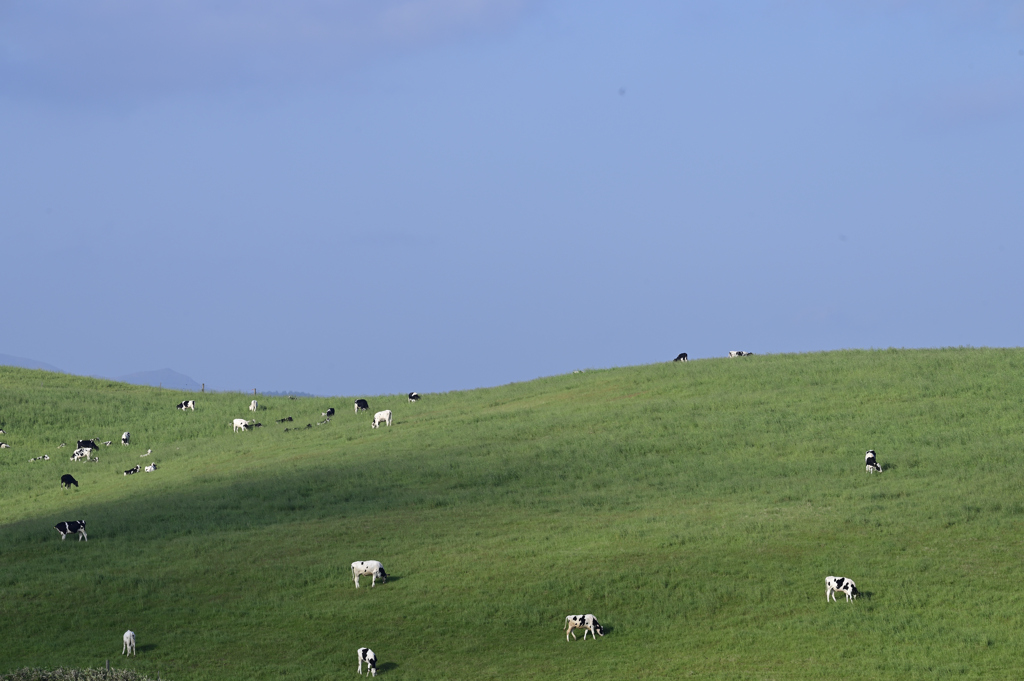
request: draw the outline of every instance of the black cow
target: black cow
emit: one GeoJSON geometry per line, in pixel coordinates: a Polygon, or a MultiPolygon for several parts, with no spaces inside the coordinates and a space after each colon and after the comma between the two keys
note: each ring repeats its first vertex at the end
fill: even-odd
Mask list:
{"type": "Polygon", "coordinates": [[[190,409],[195,412],[195,400],[185,400],[178,404],[175,408],[182,410],[190,409]]]}
{"type": "Polygon", "coordinates": [[[329,417],[335,415],[335,410],[332,406],[332,408],[328,408],[328,410],[327,411],[322,413],[321,415],[324,416],[329,417]]]}
{"type": "Polygon", "coordinates": [[[354,403],[355,408],[354,410],[356,414],[361,410],[365,411],[368,410],[368,402],[364,399],[357,399],[354,403]]]}
{"type": "Polygon", "coordinates": [[[124,476],[132,475],[140,471],[140,465],[136,465],[135,467],[124,471],[124,476]]]}
{"type": "Polygon", "coordinates": [[[77,448],[94,449],[98,450],[98,445],[95,441],[91,440],[77,440],[77,448]]]}
{"type": "Polygon", "coordinates": [[[685,353],[681,353],[672,361],[679,362],[683,362],[688,361],[688,358],[687,353],[683,352],[685,353]]]}
{"type": "Polygon", "coordinates": [[[277,423],[292,422],[294,418],[289,416],[278,420],[277,419],[277,423]]]}
{"type": "Polygon", "coordinates": [[[63,521],[54,526],[54,527],[61,535],[62,542],[68,534],[79,534],[79,541],[86,540],[87,542],[87,537],[85,529],[86,521],[82,520],[76,521],[63,521]]]}
{"type": "Polygon", "coordinates": [[[69,489],[71,485],[78,487],[79,485],[78,481],[70,474],[64,474],[61,478],[61,487],[69,489]]]}
{"type": "Polygon", "coordinates": [[[419,400],[420,396],[415,392],[412,392],[408,394],[408,398],[409,402],[414,402],[419,400]]]}

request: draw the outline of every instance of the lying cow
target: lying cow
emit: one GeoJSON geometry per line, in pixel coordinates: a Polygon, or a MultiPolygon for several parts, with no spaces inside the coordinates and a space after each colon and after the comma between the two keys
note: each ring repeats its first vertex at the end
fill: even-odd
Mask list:
{"type": "Polygon", "coordinates": [[[596,640],[596,635],[604,636],[603,628],[592,614],[584,615],[571,615],[566,617],[566,639],[568,643],[570,632],[574,640],[576,640],[575,629],[585,629],[583,640],[585,640],[588,632],[590,633],[593,639],[596,640]]]}
{"type": "Polygon", "coordinates": [[[187,409],[192,409],[190,410],[195,411],[195,400],[186,400],[179,403],[175,408],[183,411],[187,409]]]}
{"type": "Polygon", "coordinates": [[[121,442],[123,446],[126,446],[130,444],[130,432],[125,431],[122,435],[121,442]]]}
{"type": "Polygon", "coordinates": [[[375,587],[375,582],[377,578],[381,579],[383,584],[387,582],[387,574],[379,561],[372,560],[370,561],[356,561],[351,564],[352,573],[356,588],[359,588],[359,576],[371,575],[371,587],[375,587]]]}
{"type": "Polygon", "coordinates": [[[378,428],[380,423],[385,422],[389,428],[392,424],[392,413],[389,409],[375,413],[374,418],[371,428],[378,428]]]}
{"type": "Polygon", "coordinates": [[[157,470],[157,464],[154,462],[144,468],[145,473],[146,472],[152,472],[156,470],[157,470]]]}
{"type": "Polygon", "coordinates": [[[332,406],[332,408],[327,408],[329,409],[321,414],[321,415],[326,417],[330,417],[335,415],[335,410],[332,406]]]}
{"type": "Polygon", "coordinates": [[[277,420],[277,423],[292,422],[294,418],[290,416],[280,419],[277,420]]]}
{"type": "Polygon", "coordinates": [[[368,402],[364,399],[357,399],[354,403],[354,412],[357,413],[362,410],[363,411],[368,411],[368,402]]]}
{"type": "Polygon", "coordinates": [[[233,432],[240,430],[244,431],[248,429],[249,425],[248,421],[244,419],[233,419],[233,432]]]}
{"type": "Polygon", "coordinates": [[[136,466],[130,469],[124,471],[124,476],[133,475],[138,472],[139,472],[141,466],[137,464],[136,466]]]}
{"type": "Polygon", "coordinates": [[[63,521],[54,526],[61,535],[62,542],[70,533],[72,535],[77,533],[79,536],[79,541],[86,540],[87,542],[87,537],[85,529],[86,521],[82,520],[76,521],[63,521]]]}
{"type": "Polygon", "coordinates": [[[370,649],[366,647],[362,647],[357,650],[357,657],[358,661],[357,668],[357,672],[362,676],[362,665],[365,661],[367,665],[367,675],[376,676],[376,665],[377,659],[375,653],[370,649]]]}
{"type": "Polygon", "coordinates": [[[69,489],[73,485],[77,487],[80,486],[78,482],[72,475],[68,474],[64,474],[61,478],[61,487],[69,489]]]}
{"type": "Polygon", "coordinates": [[[47,461],[51,458],[47,455],[41,455],[41,456],[30,459],[28,461],[33,462],[39,460],[47,460],[47,461]]]}
{"type": "Polygon", "coordinates": [[[252,400],[249,409],[252,412],[256,412],[258,408],[258,401],[256,400],[252,400]]]}
{"type": "Polygon", "coordinates": [[[881,466],[877,463],[875,450],[867,450],[865,457],[865,462],[866,472],[873,474],[873,472],[882,472],[881,466]]]}
{"type": "Polygon", "coordinates": [[[419,396],[416,392],[412,392],[408,394],[408,399],[409,403],[418,401],[420,398],[420,394],[419,396]]]}
{"type": "Polygon", "coordinates": [[[842,591],[846,596],[846,601],[855,600],[859,593],[853,581],[847,578],[830,576],[826,578],[826,600],[828,603],[830,595],[833,602],[836,601],[835,594],[842,591]]]}
{"type": "Polygon", "coordinates": [[[123,636],[123,645],[122,654],[128,655],[136,653],[135,635],[133,631],[127,630],[123,636]]]}
{"type": "Polygon", "coordinates": [[[687,353],[683,352],[685,353],[681,353],[672,361],[677,362],[683,362],[688,361],[688,358],[687,353]]]}
{"type": "Polygon", "coordinates": [[[1,442],[0,443],[0,449],[9,448],[11,448],[7,443],[1,442]]]}
{"type": "Polygon", "coordinates": [[[729,358],[738,357],[750,356],[754,354],[753,353],[742,351],[729,351],[729,358]]]}

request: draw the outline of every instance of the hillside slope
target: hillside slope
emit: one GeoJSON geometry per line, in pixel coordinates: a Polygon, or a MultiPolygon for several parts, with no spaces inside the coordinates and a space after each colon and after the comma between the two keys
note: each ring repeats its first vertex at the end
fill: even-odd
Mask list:
{"type": "Polygon", "coordinates": [[[1014,678],[1021,673],[1024,499],[1020,418],[1024,399],[1024,350],[951,349],[928,351],[859,351],[695,361],[581,373],[474,391],[429,395],[412,405],[402,395],[370,398],[371,411],[392,408],[395,426],[372,431],[367,413],[353,414],[350,399],[261,397],[260,430],[232,434],[230,419],[249,417],[247,395],[183,393],[0,366],[0,438],[11,445],[0,457],[0,671],[29,666],[99,666],[117,655],[125,628],[137,633],[138,656],[117,665],[172,679],[324,679],[352,674],[358,646],[374,648],[385,678],[432,679],[575,677],[591,678],[1014,678]],[[595,613],[607,630],[597,642],[565,642],[565,615],[595,613]],[[98,463],[68,462],[76,438],[114,440],[130,429],[133,446],[101,448],[98,463]],[[348,565],[379,558],[392,576],[386,585],[355,590],[348,565]],[[864,595],[853,603],[823,601],[827,574],[853,578],[864,595]],[[60,541],[54,523],[86,518],[90,541],[60,541]],[[886,472],[870,476],[863,471],[863,453],[875,447],[886,472]],[[154,459],[161,469],[125,478],[120,471],[154,459]],[[81,487],[61,491],[58,478],[70,471],[81,487]],[[187,396],[198,400],[195,413],[172,408],[187,396]],[[339,410],[330,423],[315,425],[329,405],[339,410]]]}

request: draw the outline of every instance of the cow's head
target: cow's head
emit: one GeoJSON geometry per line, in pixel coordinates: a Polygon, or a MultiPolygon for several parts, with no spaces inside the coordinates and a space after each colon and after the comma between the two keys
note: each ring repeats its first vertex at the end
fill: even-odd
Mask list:
{"type": "Polygon", "coordinates": [[[385,571],[381,565],[378,569],[375,575],[375,579],[378,579],[382,581],[382,583],[386,583],[387,579],[387,575],[385,571]]]}
{"type": "Polygon", "coordinates": [[[600,624],[595,621],[594,624],[594,632],[602,636],[602,638],[604,634],[604,630],[603,628],[600,624]]]}

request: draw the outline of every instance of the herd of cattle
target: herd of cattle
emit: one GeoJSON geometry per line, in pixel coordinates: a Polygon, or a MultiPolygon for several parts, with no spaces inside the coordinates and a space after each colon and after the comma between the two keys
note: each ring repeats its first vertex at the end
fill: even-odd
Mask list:
{"type": "MultiPolygon", "coordinates": [[[[565,620],[566,642],[570,636],[577,641],[575,630],[584,629],[583,641],[589,633],[595,641],[598,635],[604,636],[604,629],[593,614],[568,615],[565,620]]],[[[371,576],[371,587],[375,587],[376,581],[387,582],[387,574],[381,562],[372,560],[352,562],[351,567],[355,588],[359,589],[359,576],[371,576]]],[[[847,601],[855,600],[859,593],[853,581],[845,577],[827,576],[826,581],[826,601],[836,601],[836,593],[844,593],[847,601]]],[[[69,535],[78,535],[79,541],[88,541],[85,520],[61,521],[54,526],[61,536],[62,541],[69,535]]],[[[367,674],[375,677],[377,669],[377,656],[368,646],[357,649],[357,671],[361,676],[363,663],[367,665],[367,674]]],[[[91,454],[99,447],[95,438],[91,440],[79,440],[71,460],[99,460],[91,454]]],[[[875,452],[872,448],[865,453],[865,468],[868,473],[883,472],[875,452]]],[[[371,428],[377,429],[384,422],[389,428],[392,424],[392,410],[384,410],[374,414],[371,428]]],[[[124,633],[122,655],[135,654],[135,633],[129,630],[124,633]]],[[[233,432],[244,431],[263,425],[252,420],[233,419],[233,432]]],[[[61,476],[61,488],[69,488],[80,484],[70,473],[61,476]]],[[[370,410],[366,399],[356,399],[354,403],[354,413],[370,410]]],[[[176,405],[177,409],[195,411],[195,400],[186,400],[176,405]]],[[[317,425],[329,422],[336,412],[333,406],[320,414],[326,419],[317,425]]],[[[729,357],[742,357],[754,354],[742,351],[729,351],[729,357]]],[[[126,477],[140,471],[139,464],[123,472],[126,477]]],[[[122,445],[130,445],[130,433],[125,431],[121,439],[122,445]]],[[[408,402],[416,402],[421,398],[416,392],[408,393],[408,402]]],[[[258,400],[251,400],[249,411],[255,413],[259,409],[258,400]]],[[[680,353],[673,361],[684,362],[688,361],[687,353],[680,353]]],[[[277,423],[293,422],[293,417],[278,418],[277,423]]],[[[158,469],[153,462],[145,468],[146,473],[158,469]]],[[[49,460],[48,455],[29,460],[49,460]]],[[[107,440],[104,445],[108,446],[113,443],[107,440]]],[[[0,447],[8,447],[5,443],[0,443],[0,447]]],[[[143,456],[150,454],[153,450],[149,450],[143,456]]]]}

